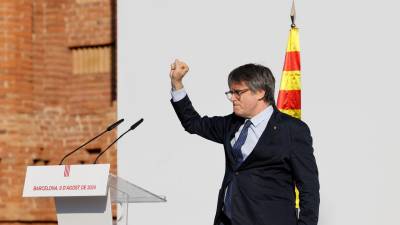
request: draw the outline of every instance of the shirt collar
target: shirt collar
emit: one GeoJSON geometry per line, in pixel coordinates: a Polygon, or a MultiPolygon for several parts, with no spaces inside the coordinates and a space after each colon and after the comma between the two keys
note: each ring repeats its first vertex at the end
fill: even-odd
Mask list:
{"type": "Polygon", "coordinates": [[[250,119],[253,125],[254,126],[256,127],[264,121],[269,119],[271,116],[273,112],[273,107],[270,105],[269,105],[262,111],[252,118],[250,119]]]}

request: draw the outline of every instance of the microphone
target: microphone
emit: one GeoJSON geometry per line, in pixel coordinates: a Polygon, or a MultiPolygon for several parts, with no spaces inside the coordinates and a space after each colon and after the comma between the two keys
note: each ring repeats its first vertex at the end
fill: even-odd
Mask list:
{"type": "Polygon", "coordinates": [[[131,131],[133,130],[143,122],[143,118],[142,118],[135,123],[126,131],[116,139],[110,144],[106,147],[106,149],[99,153],[99,154],[94,161],[93,164],[96,164],[99,158],[113,145],[121,138],[126,134],[131,131]]]}
{"type": "Polygon", "coordinates": [[[122,123],[124,120],[125,119],[121,119],[119,120],[107,127],[107,129],[103,131],[99,134],[93,138],[83,144],[77,148],[65,155],[61,160],[59,164],[60,165],[62,165],[63,161],[69,156],[77,151],[91,142],[103,135],[103,134],[112,130],[122,123]]]}
{"type": "Polygon", "coordinates": [[[115,128],[121,124],[124,120],[125,119],[121,119],[116,122],[110,125],[106,130],[109,131],[113,130],[115,128]]]}

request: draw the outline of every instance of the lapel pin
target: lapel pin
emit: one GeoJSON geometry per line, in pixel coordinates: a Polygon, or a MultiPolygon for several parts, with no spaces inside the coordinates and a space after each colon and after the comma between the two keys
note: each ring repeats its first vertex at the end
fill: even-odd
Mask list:
{"type": "Polygon", "coordinates": [[[277,126],[274,126],[273,129],[276,130],[277,130],[277,126]]]}

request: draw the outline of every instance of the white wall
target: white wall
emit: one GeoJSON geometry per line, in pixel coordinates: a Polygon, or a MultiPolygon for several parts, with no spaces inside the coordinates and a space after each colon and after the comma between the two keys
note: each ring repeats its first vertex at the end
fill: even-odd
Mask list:
{"type": "MultiPolygon", "coordinates": [[[[217,191],[222,180],[224,165],[223,150],[221,146],[184,132],[170,105],[169,65],[176,57],[184,60],[190,65],[190,71],[185,80],[185,85],[194,104],[201,115],[224,115],[231,112],[231,106],[222,93],[227,90],[226,80],[228,72],[240,65],[250,62],[261,63],[270,67],[276,76],[278,89],[290,23],[289,16],[291,1],[251,0],[201,0],[119,0],[118,5],[118,105],[119,117],[125,118],[132,123],[143,116],[145,122],[132,133],[120,141],[118,147],[118,165],[119,175],[153,192],[167,196],[168,202],[159,204],[130,204],[130,224],[146,224],[197,225],[212,224],[217,200],[217,191]]],[[[300,37],[303,74],[302,80],[303,118],[310,126],[314,140],[315,153],[320,172],[321,192],[320,224],[327,225],[360,224],[366,225],[385,224],[397,224],[400,201],[400,157],[398,141],[399,113],[398,99],[399,73],[397,68],[399,56],[398,8],[395,0],[369,1],[322,0],[318,1],[297,1],[298,25],[300,29],[300,37]]],[[[130,125],[120,128],[120,133],[130,125]]]]}

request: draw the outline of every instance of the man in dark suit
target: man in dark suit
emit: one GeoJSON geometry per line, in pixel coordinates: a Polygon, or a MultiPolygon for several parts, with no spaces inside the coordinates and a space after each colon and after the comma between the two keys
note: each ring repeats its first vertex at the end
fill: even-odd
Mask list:
{"type": "Polygon", "coordinates": [[[226,165],[224,178],[219,193],[214,225],[317,225],[319,208],[319,191],[318,170],[313,153],[312,140],[308,126],[304,122],[280,112],[275,105],[274,94],[275,80],[270,70],[262,65],[247,64],[234,69],[229,75],[228,79],[229,91],[225,93],[233,105],[233,113],[227,116],[201,117],[194,109],[183,87],[182,79],[189,69],[186,63],[176,60],[171,66],[170,74],[172,89],[172,104],[178,117],[186,131],[193,134],[197,134],[212,141],[223,144],[225,152],[226,165]],[[295,208],[295,185],[300,193],[300,213],[297,218],[295,208]]]}

